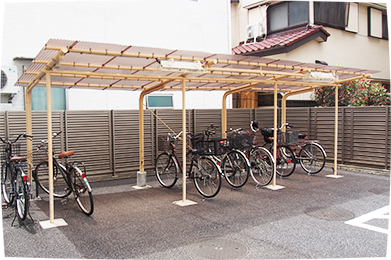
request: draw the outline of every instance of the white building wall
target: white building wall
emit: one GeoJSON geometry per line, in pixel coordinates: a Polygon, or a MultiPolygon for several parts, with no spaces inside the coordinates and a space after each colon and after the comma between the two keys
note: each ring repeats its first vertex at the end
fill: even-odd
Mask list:
{"type": "MultiPolygon", "coordinates": [[[[354,5],[354,19],[356,23],[348,29],[357,32],[352,32],[326,27],[325,28],[330,34],[326,42],[319,42],[314,40],[288,53],[266,56],[271,58],[298,61],[312,63],[316,60],[326,61],[329,65],[366,69],[379,70],[380,73],[373,74],[373,80],[379,79],[386,82],[390,80],[389,41],[368,36],[368,3],[359,3],[354,5]]],[[[266,9],[262,9],[260,5],[266,2],[272,3],[273,1],[242,0],[239,4],[233,4],[231,16],[232,18],[232,47],[238,46],[240,42],[245,40],[245,32],[246,26],[249,22],[249,13],[247,8],[251,8],[255,7],[259,14],[257,19],[266,26],[267,22],[265,18],[266,9]]],[[[304,94],[289,96],[289,100],[309,100],[311,93],[304,94]]],[[[313,17],[313,13],[310,13],[310,17],[313,17]]],[[[253,11],[251,14],[257,13],[253,11]]]]}
{"type": "MultiPolygon", "coordinates": [[[[34,1],[22,2],[9,1],[4,3],[3,35],[1,63],[5,65],[12,65],[14,57],[25,57],[34,58],[50,38],[111,43],[117,44],[187,50],[215,53],[231,53],[230,34],[230,1],[224,0],[172,0],[168,1],[154,0],[130,0],[126,1],[61,1],[39,2],[34,1]]],[[[139,91],[122,91],[69,89],[67,93],[67,109],[71,110],[108,109],[138,109],[139,91]]],[[[188,92],[187,108],[222,108],[221,99],[224,92],[213,91],[201,93],[188,92]]],[[[13,110],[20,110],[23,106],[22,90],[14,99],[13,110]]],[[[181,100],[181,92],[174,92],[174,100],[181,100]]],[[[182,109],[181,102],[174,101],[174,108],[182,109]]],[[[23,74],[20,66],[18,74],[23,74]]]]}

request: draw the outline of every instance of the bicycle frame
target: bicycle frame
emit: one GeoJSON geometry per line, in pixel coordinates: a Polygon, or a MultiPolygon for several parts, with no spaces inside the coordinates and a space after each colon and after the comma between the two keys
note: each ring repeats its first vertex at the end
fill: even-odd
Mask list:
{"type": "Polygon", "coordinates": [[[54,155],[53,158],[53,164],[55,164],[59,170],[65,173],[67,185],[73,191],[71,192],[75,192],[73,185],[72,177],[73,177],[69,170],[68,169],[72,168],[76,170],[80,175],[85,183],[87,187],[89,192],[92,192],[92,188],[90,186],[85,174],[77,167],[74,166],[70,163],[66,163],[67,167],[66,167],[59,162],[58,161],[55,157],[54,155]]]}

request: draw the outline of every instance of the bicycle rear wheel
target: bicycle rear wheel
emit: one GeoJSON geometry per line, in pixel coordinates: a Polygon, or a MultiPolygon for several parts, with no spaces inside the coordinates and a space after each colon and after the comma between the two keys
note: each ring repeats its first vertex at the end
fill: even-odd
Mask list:
{"type": "Polygon", "coordinates": [[[2,192],[4,200],[8,205],[12,205],[12,204],[14,200],[14,193],[13,188],[14,190],[13,182],[12,178],[11,165],[8,165],[5,163],[2,164],[1,173],[1,184],[2,192]]]}
{"type": "Polygon", "coordinates": [[[303,169],[308,173],[310,174],[314,174],[318,173],[323,169],[325,165],[326,155],[324,151],[320,146],[319,144],[313,143],[308,143],[300,150],[299,157],[300,164],[303,169]]]}
{"type": "Polygon", "coordinates": [[[74,192],[75,198],[76,196],[76,201],[79,207],[83,212],[84,213],[89,216],[93,213],[94,209],[94,205],[93,200],[92,193],[88,188],[84,180],[83,181],[83,176],[81,176],[82,171],[75,166],[71,166],[73,167],[68,170],[70,170],[71,178],[73,182],[72,184],[73,186],[74,192]]]}
{"type": "Polygon", "coordinates": [[[289,146],[278,146],[277,149],[276,168],[276,172],[279,176],[283,177],[287,177],[291,175],[294,171],[296,166],[296,161],[295,156],[292,150],[289,146]]]}
{"type": "Polygon", "coordinates": [[[221,168],[223,174],[229,185],[235,188],[239,188],[245,185],[248,180],[250,169],[247,159],[243,153],[235,150],[232,150],[225,155],[223,159],[221,168]]]}
{"type": "Polygon", "coordinates": [[[220,190],[221,186],[221,172],[215,161],[208,157],[200,156],[193,164],[193,169],[192,167],[194,182],[195,186],[197,190],[203,197],[207,198],[211,198],[216,196],[220,190]]]}
{"type": "MultiPolygon", "coordinates": [[[[71,191],[67,183],[67,178],[61,170],[54,164],[53,165],[53,196],[58,198],[62,198],[66,197],[70,195],[71,191]]],[[[43,190],[48,194],[49,194],[49,184],[48,175],[49,177],[48,168],[48,162],[41,162],[41,163],[37,165],[33,173],[34,180],[35,180],[42,189],[43,190]]]]}
{"type": "Polygon", "coordinates": [[[273,177],[274,169],[274,160],[270,152],[265,148],[261,147],[258,147],[250,151],[249,160],[250,160],[251,170],[251,175],[254,181],[259,185],[264,186],[268,185],[271,181],[273,177]]]}
{"type": "Polygon", "coordinates": [[[16,178],[16,210],[19,220],[21,220],[22,221],[26,219],[29,207],[29,197],[28,186],[27,181],[23,180],[23,177],[24,173],[19,169],[17,169],[16,178]]]}
{"type": "Polygon", "coordinates": [[[178,178],[179,172],[179,168],[177,163],[173,156],[167,153],[168,152],[164,152],[158,156],[155,163],[155,173],[157,178],[159,182],[163,187],[170,188],[174,186],[178,178]]]}

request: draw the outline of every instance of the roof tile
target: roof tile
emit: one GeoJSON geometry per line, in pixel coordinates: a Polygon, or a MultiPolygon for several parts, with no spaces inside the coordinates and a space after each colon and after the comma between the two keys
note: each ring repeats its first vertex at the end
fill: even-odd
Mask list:
{"type": "Polygon", "coordinates": [[[232,54],[239,54],[252,52],[265,50],[274,48],[282,46],[288,46],[293,44],[315,33],[320,31],[324,32],[327,36],[331,35],[321,26],[315,26],[310,27],[308,26],[278,33],[269,36],[265,39],[261,41],[253,43],[240,45],[232,49],[232,54]]]}

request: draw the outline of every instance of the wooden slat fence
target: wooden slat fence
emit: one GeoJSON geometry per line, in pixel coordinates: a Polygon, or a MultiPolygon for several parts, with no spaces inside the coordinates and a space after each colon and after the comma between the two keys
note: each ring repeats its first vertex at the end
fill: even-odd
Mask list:
{"type": "MultiPolygon", "coordinates": [[[[56,152],[63,150],[71,150],[75,151],[74,159],[83,161],[86,165],[90,176],[102,177],[123,175],[134,178],[139,167],[138,151],[139,147],[138,122],[138,110],[112,110],[110,111],[53,111],[53,132],[62,131],[62,134],[54,139],[54,147],[56,152]]],[[[391,144],[389,115],[391,106],[382,107],[345,107],[339,108],[339,122],[338,155],[339,163],[350,165],[359,165],[384,169],[390,169],[390,148],[391,144]]],[[[310,139],[317,139],[325,149],[328,155],[328,160],[332,161],[334,156],[334,108],[287,108],[287,121],[294,126],[294,130],[309,134],[310,139]]],[[[170,132],[151,112],[146,109],[144,114],[145,128],[145,167],[148,173],[153,174],[154,160],[159,152],[157,145],[158,136],[170,132]]],[[[256,119],[261,127],[273,127],[273,108],[258,108],[256,109],[228,109],[228,128],[249,128],[249,122],[256,119]]],[[[215,109],[187,110],[187,131],[199,133],[212,123],[221,127],[221,110],[215,109]]],[[[0,136],[5,137],[12,137],[25,131],[25,113],[17,111],[0,112],[0,136]]],[[[41,140],[47,139],[46,111],[33,111],[32,119],[34,140],[33,147],[37,147],[41,140]]],[[[182,110],[154,110],[155,114],[177,133],[182,130],[182,110]]],[[[26,142],[21,141],[21,154],[26,154],[26,142]]],[[[257,140],[261,145],[264,139],[258,132],[257,140]]],[[[38,158],[34,155],[34,164],[38,163],[38,158]]],[[[181,149],[180,143],[177,149],[181,149]]]]}

